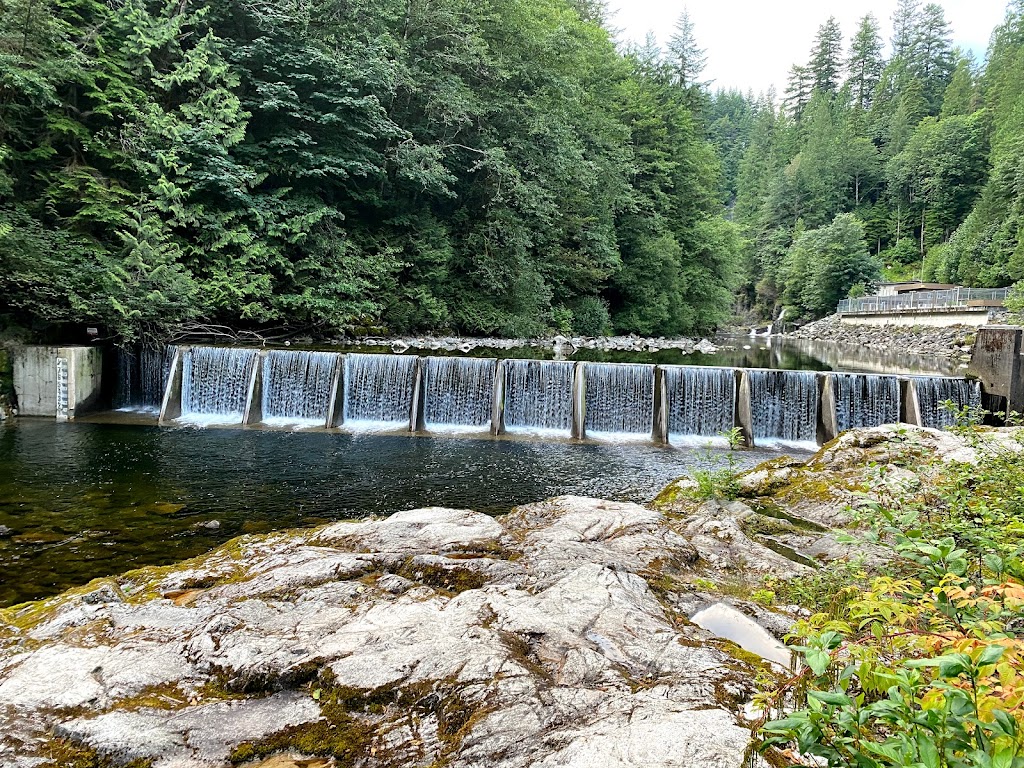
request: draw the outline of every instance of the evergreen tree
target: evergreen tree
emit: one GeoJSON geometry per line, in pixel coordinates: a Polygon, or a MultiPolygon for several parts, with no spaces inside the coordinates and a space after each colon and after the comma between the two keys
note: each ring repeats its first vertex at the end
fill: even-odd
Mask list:
{"type": "Polygon", "coordinates": [[[864,110],[870,109],[874,96],[879,84],[884,64],[882,49],[883,45],[878,22],[871,13],[861,18],[857,31],[852,40],[846,64],[847,82],[855,105],[864,110]]]}
{"type": "Polygon", "coordinates": [[[956,67],[943,96],[941,117],[960,115],[968,115],[979,107],[975,86],[975,77],[973,59],[970,55],[958,51],[956,67]]]}
{"type": "Polygon", "coordinates": [[[689,11],[683,7],[669,41],[666,57],[673,80],[683,90],[698,90],[709,85],[700,81],[700,77],[708,63],[708,57],[706,51],[698,45],[689,11]]]}
{"type": "Polygon", "coordinates": [[[920,0],[897,0],[897,6],[892,16],[891,57],[894,62],[905,62],[914,58],[919,37],[918,30],[920,14],[920,0]]]}
{"type": "Polygon", "coordinates": [[[929,113],[936,116],[941,108],[943,95],[952,77],[956,64],[956,57],[952,42],[952,33],[945,19],[943,9],[938,4],[930,3],[925,5],[919,17],[915,32],[914,54],[910,59],[910,71],[914,77],[921,81],[929,113]]]}
{"type": "Polygon", "coordinates": [[[842,33],[837,21],[834,17],[830,17],[818,30],[812,48],[810,61],[808,65],[813,90],[833,95],[839,87],[842,68],[842,33]]]}
{"type": "Polygon", "coordinates": [[[814,75],[809,67],[793,64],[790,69],[785,93],[784,104],[790,116],[797,120],[801,118],[814,90],[814,75]]]}

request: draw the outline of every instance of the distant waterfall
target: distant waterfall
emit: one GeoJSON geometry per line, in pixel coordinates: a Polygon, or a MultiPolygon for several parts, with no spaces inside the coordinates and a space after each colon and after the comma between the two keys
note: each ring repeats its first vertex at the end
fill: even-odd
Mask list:
{"type": "Polygon", "coordinates": [[[200,420],[226,423],[242,421],[244,414],[253,363],[258,353],[254,349],[234,348],[194,347],[187,350],[184,356],[182,375],[182,418],[208,417],[200,420]]]}
{"type": "Polygon", "coordinates": [[[504,421],[507,430],[548,430],[570,432],[572,425],[573,363],[530,360],[505,360],[505,380],[504,421]]]}
{"type": "Polygon", "coordinates": [[[628,364],[586,363],[585,368],[585,428],[588,433],[628,433],[650,435],[653,429],[654,389],[654,369],[653,365],[628,364]]]}
{"type": "Polygon", "coordinates": [[[424,357],[423,375],[424,419],[427,429],[434,429],[447,427],[476,428],[489,427],[492,415],[493,391],[496,363],[495,359],[424,357]]]}
{"type": "Polygon", "coordinates": [[[830,375],[835,400],[837,427],[839,432],[858,427],[870,427],[886,424],[898,423],[900,418],[900,388],[898,379],[893,376],[836,373],[830,375]]]}
{"type": "Polygon", "coordinates": [[[264,422],[286,424],[308,422],[324,427],[331,400],[331,388],[339,358],[337,353],[275,350],[267,353],[262,360],[262,414],[264,422]]]}
{"type": "Polygon", "coordinates": [[[967,406],[978,408],[981,404],[981,391],[980,382],[957,378],[935,377],[913,377],[921,419],[922,426],[941,429],[955,424],[956,420],[954,415],[941,406],[944,402],[951,401],[957,409],[967,406]]]}
{"type": "Polygon", "coordinates": [[[415,356],[366,354],[346,354],[344,366],[344,422],[347,428],[409,428],[410,424],[415,372],[417,361],[415,356]]]}
{"type": "Polygon", "coordinates": [[[118,349],[118,387],[114,397],[114,407],[123,410],[135,410],[158,411],[161,406],[174,354],[177,348],[173,346],[167,346],[162,348],[142,347],[132,350],[118,349]]]}
{"type": "Polygon", "coordinates": [[[668,419],[668,428],[670,435],[714,436],[733,428],[735,420],[736,377],[734,369],[693,366],[663,366],[662,370],[666,380],[668,419]]]}
{"type": "Polygon", "coordinates": [[[817,418],[819,397],[816,376],[813,372],[773,370],[750,370],[749,375],[751,409],[754,439],[773,439],[798,442],[814,442],[817,437],[817,418]]]}

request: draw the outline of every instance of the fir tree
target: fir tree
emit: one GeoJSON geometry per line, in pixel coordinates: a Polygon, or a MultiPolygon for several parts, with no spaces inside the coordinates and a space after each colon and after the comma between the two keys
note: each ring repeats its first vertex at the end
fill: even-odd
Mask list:
{"type": "Polygon", "coordinates": [[[808,65],[813,89],[828,94],[834,94],[839,86],[842,67],[842,32],[835,17],[831,17],[819,28],[812,48],[810,61],[808,65]]]}
{"type": "Polygon", "coordinates": [[[864,110],[869,110],[881,78],[884,62],[882,50],[883,45],[877,20],[870,13],[861,18],[856,34],[852,39],[846,67],[848,77],[847,82],[850,88],[854,104],[864,110]]]}
{"type": "Polygon", "coordinates": [[[675,25],[673,33],[668,42],[666,56],[669,69],[676,84],[686,90],[704,88],[708,83],[699,80],[705,68],[707,59],[705,50],[698,45],[695,34],[694,25],[686,8],[684,8],[675,25]]]}

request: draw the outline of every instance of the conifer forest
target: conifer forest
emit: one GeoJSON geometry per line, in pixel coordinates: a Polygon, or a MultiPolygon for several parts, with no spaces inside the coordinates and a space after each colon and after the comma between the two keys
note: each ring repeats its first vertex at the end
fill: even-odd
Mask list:
{"type": "Polygon", "coordinates": [[[453,332],[527,337],[546,333],[676,335],[708,332],[737,318],[816,317],[881,280],[913,278],[975,286],[1007,286],[1024,276],[1024,0],[1013,0],[981,61],[957,48],[940,5],[901,0],[891,20],[865,16],[854,30],[825,19],[781,94],[725,91],[702,78],[709,56],[685,11],[666,45],[622,43],[602,4],[593,0],[0,0],[0,323],[38,334],[85,322],[122,341],[157,339],[187,327],[287,328],[314,335],[453,332]]]}

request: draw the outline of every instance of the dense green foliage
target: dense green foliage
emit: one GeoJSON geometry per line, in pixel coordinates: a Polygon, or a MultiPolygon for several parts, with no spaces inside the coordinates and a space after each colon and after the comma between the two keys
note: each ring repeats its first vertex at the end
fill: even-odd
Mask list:
{"type": "Polygon", "coordinates": [[[1014,768],[1024,765],[1024,680],[1019,673],[1024,654],[1020,620],[1024,617],[1024,530],[1020,490],[1024,475],[1019,443],[1001,442],[969,425],[976,415],[967,410],[959,414],[960,427],[977,454],[977,462],[928,463],[912,434],[893,451],[891,464],[879,467],[874,500],[860,512],[869,527],[865,539],[889,557],[882,576],[859,575],[826,610],[796,625],[796,648],[806,663],[800,672],[764,700],[772,708],[783,704],[784,717],[765,724],[763,748],[794,742],[801,753],[819,757],[828,766],[959,768],[1014,768]],[[907,466],[920,470],[923,462],[934,476],[927,487],[894,484],[891,478],[907,466]]]}
{"type": "Polygon", "coordinates": [[[895,12],[887,60],[880,24],[870,15],[863,18],[845,49],[838,25],[831,19],[821,26],[806,64],[793,66],[782,106],[770,96],[758,98],[719,93],[712,102],[712,138],[723,151],[724,186],[735,193],[735,218],[747,233],[745,303],[760,315],[776,317],[784,305],[798,310],[786,316],[821,316],[862,282],[885,276],[891,279],[918,278],[976,286],[1004,286],[1024,277],[1024,186],[1020,182],[1024,159],[1024,2],[1012,0],[1004,23],[995,30],[984,67],[951,45],[952,34],[939,5],[901,0],[895,12]],[[809,258],[830,260],[815,234],[852,214],[861,223],[863,247],[846,248],[831,286],[826,292],[810,287],[806,265],[809,258]],[[736,146],[746,147],[737,160],[736,146]]]}
{"type": "Polygon", "coordinates": [[[282,325],[319,334],[366,330],[539,334],[552,329],[679,334],[713,327],[727,316],[740,238],[720,213],[718,160],[694,108],[701,54],[684,28],[670,51],[617,52],[595,9],[563,0],[440,0],[273,0],[173,3],[156,0],[4,0],[0,10],[0,318],[25,325],[99,323],[124,340],[204,323],[263,328],[282,325]]]}

